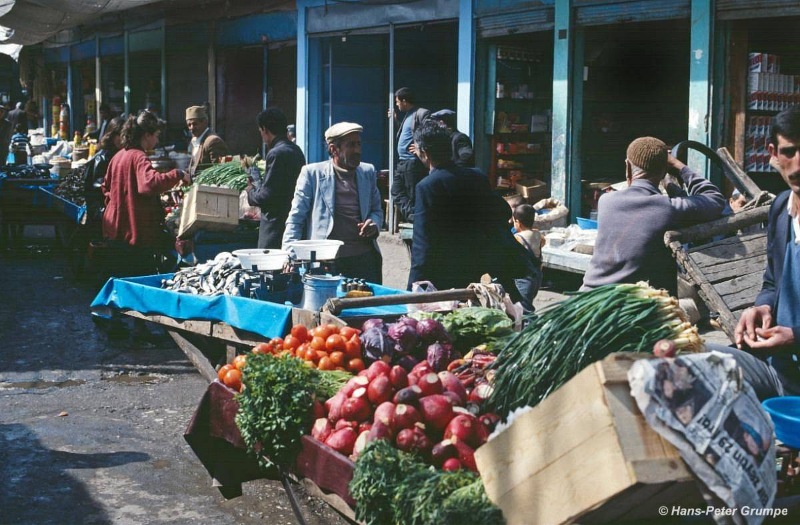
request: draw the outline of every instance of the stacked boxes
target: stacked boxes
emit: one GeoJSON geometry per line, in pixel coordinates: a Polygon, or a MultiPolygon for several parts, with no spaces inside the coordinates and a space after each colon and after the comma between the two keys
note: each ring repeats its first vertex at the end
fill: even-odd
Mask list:
{"type": "Polygon", "coordinates": [[[780,56],[763,53],[749,53],[750,61],[748,84],[748,110],[780,111],[792,105],[800,103],[800,75],[789,75],[780,73],[780,56]]]}
{"type": "Polygon", "coordinates": [[[769,142],[771,117],[769,116],[753,116],[749,116],[748,125],[745,138],[745,170],[748,172],[765,172],[772,171],[768,161],[770,157],[767,146],[769,142]]]}

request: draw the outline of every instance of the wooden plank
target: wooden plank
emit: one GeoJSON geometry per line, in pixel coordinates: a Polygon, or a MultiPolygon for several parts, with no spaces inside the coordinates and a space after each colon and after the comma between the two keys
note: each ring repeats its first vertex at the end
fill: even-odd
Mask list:
{"type": "Polygon", "coordinates": [[[672,230],[665,233],[665,244],[669,246],[676,241],[680,244],[687,243],[696,243],[712,239],[717,236],[733,234],[754,224],[758,224],[766,221],[769,213],[769,206],[764,205],[753,209],[743,211],[712,221],[696,225],[679,230],[672,230]]]}
{"type": "Polygon", "coordinates": [[[745,195],[748,201],[753,199],[760,194],[762,190],[758,186],[747,174],[732,157],[725,147],[717,149],[717,154],[725,167],[724,172],[741,194],[745,195]]]}
{"type": "Polygon", "coordinates": [[[755,256],[742,260],[736,260],[728,261],[704,267],[700,265],[708,281],[714,284],[740,276],[744,274],[757,273],[763,275],[767,262],[767,253],[755,256]]]}
{"type": "Polygon", "coordinates": [[[689,255],[700,267],[713,266],[720,263],[731,262],[745,263],[752,258],[766,255],[766,235],[755,238],[743,239],[737,239],[736,242],[730,244],[714,245],[709,245],[701,250],[689,250],[689,255]]]}
{"type": "Polygon", "coordinates": [[[473,290],[467,289],[455,289],[431,292],[421,292],[402,294],[374,296],[359,298],[330,298],[323,307],[323,311],[336,315],[347,309],[393,305],[428,303],[433,303],[441,301],[456,300],[462,301],[477,300],[477,296],[473,290]]]}
{"type": "Polygon", "coordinates": [[[168,330],[168,332],[178,346],[206,380],[210,383],[217,379],[217,372],[203,352],[188,340],[181,334],[175,330],[168,330]]]}
{"type": "Polygon", "coordinates": [[[212,322],[199,320],[180,320],[165,316],[153,314],[146,314],[133,310],[122,310],[122,313],[131,317],[142,319],[146,321],[161,325],[167,328],[181,330],[204,336],[210,336],[212,333],[212,322]]]}

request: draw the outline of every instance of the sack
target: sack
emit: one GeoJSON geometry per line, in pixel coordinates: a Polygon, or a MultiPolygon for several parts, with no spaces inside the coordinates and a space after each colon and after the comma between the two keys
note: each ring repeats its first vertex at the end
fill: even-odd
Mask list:
{"type": "Polygon", "coordinates": [[[246,219],[257,220],[260,218],[261,212],[260,207],[249,205],[248,198],[246,190],[242,190],[239,196],[239,219],[246,219]]]}
{"type": "MultiPolygon", "coordinates": [[[[411,313],[418,311],[432,312],[439,311],[452,311],[458,307],[458,301],[438,301],[440,302],[408,304],[408,312],[411,313]]],[[[422,292],[427,293],[437,291],[436,287],[429,281],[420,281],[412,283],[412,293],[418,293],[422,292]]]]}

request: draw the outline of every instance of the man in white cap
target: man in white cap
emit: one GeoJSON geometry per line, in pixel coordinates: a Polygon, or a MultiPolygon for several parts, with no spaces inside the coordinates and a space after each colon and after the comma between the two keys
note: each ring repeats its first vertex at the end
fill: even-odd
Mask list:
{"type": "Polygon", "coordinates": [[[335,258],[336,269],[346,277],[360,278],[379,285],[382,281],[382,259],[377,242],[383,215],[374,165],[361,162],[361,138],[362,126],[354,123],[340,122],[327,129],[325,135],[330,160],[306,165],[302,169],[298,178],[283,238],[283,249],[288,249],[288,243],[299,240],[331,239],[344,241],[335,258]]]}
{"type": "Polygon", "coordinates": [[[228,154],[228,149],[225,143],[215,132],[210,129],[207,112],[205,106],[192,106],[186,109],[186,125],[192,135],[191,148],[192,146],[192,156],[189,167],[189,172],[193,177],[198,169],[202,170],[212,163],[216,163],[223,157],[228,154]]]}

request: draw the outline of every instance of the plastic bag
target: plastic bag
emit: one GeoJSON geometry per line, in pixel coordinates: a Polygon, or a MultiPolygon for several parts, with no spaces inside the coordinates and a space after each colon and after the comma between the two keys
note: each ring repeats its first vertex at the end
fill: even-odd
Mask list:
{"type": "Polygon", "coordinates": [[[260,219],[261,212],[260,207],[256,206],[251,206],[248,201],[247,191],[243,189],[239,196],[239,219],[247,219],[256,220],[260,219]]]}
{"type": "MultiPolygon", "coordinates": [[[[432,312],[437,311],[452,311],[458,307],[458,301],[454,300],[455,301],[443,301],[427,303],[408,304],[408,312],[411,313],[418,311],[432,312]]],[[[436,287],[429,281],[421,281],[412,283],[412,293],[427,293],[437,291],[436,287]]]]}

